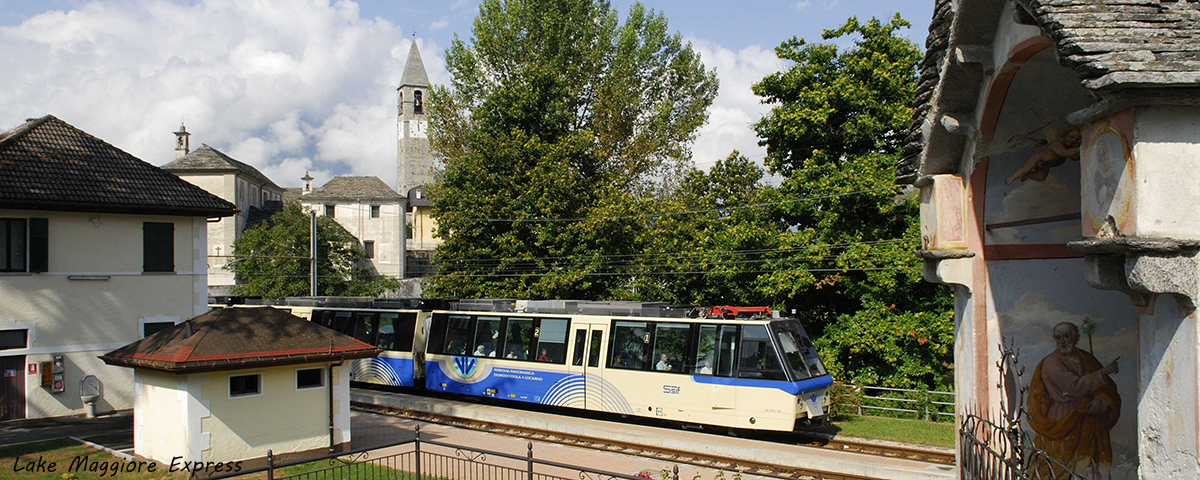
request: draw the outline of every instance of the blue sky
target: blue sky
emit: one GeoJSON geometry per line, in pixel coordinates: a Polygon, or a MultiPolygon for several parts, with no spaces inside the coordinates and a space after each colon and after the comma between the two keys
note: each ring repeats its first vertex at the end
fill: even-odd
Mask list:
{"type": "MultiPolygon", "coordinates": [[[[395,185],[395,89],[411,40],[416,38],[432,82],[448,80],[441,56],[456,34],[467,41],[479,0],[428,2],[369,0],[218,0],[168,1],[0,0],[0,43],[6,75],[0,79],[0,129],[11,128],[27,118],[50,113],[149,162],[160,165],[173,159],[173,131],[185,121],[195,146],[203,142],[260,168],[280,185],[295,186],[305,171],[312,171],[319,185],[335,175],[375,175],[395,185]]],[[[773,48],[792,35],[818,42],[822,29],[840,26],[849,16],[889,18],[897,11],[914,25],[904,35],[923,46],[934,0],[747,0],[739,2],[691,1],[649,1],[644,4],[667,15],[670,27],[692,42],[709,68],[716,68],[722,87],[694,146],[693,162],[704,168],[736,148],[754,159],[763,156],[750,125],[768,111],[748,89],[763,76],[787,66],[774,57],[773,48]]],[[[612,5],[624,14],[632,0],[613,0],[612,5]]]]}

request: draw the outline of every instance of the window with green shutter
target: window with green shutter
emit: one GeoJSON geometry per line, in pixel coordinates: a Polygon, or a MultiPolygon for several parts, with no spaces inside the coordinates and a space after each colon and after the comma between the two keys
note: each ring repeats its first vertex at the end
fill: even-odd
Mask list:
{"type": "Polygon", "coordinates": [[[143,222],[143,272],[174,272],[173,236],[174,224],[169,222],[143,222]]]}

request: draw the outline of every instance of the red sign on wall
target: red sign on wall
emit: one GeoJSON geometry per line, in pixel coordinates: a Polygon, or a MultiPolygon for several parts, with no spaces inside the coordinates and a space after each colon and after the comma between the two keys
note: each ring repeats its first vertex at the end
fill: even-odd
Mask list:
{"type": "Polygon", "coordinates": [[[33,375],[37,374],[37,369],[38,371],[37,364],[35,363],[31,363],[27,365],[27,373],[31,375],[33,375]]]}

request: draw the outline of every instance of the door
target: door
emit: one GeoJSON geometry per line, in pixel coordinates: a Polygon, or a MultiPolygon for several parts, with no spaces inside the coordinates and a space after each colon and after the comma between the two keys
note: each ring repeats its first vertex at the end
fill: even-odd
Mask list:
{"type": "Polygon", "coordinates": [[[25,370],[25,356],[0,357],[0,420],[21,419],[25,418],[25,385],[26,379],[25,370]]]}
{"type": "Polygon", "coordinates": [[[590,410],[605,411],[612,410],[604,405],[603,400],[604,396],[603,387],[603,368],[606,325],[591,325],[590,330],[590,335],[587,346],[587,357],[584,363],[585,379],[585,408],[590,410]]]}

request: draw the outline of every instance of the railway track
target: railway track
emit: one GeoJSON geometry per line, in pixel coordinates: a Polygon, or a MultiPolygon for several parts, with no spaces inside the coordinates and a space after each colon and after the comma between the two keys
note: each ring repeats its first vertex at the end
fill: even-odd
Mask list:
{"type": "MultiPolygon", "coordinates": [[[[735,471],[744,474],[784,479],[857,480],[869,480],[871,477],[825,471],[816,469],[770,464],[709,454],[636,444],[610,439],[583,436],[444,415],[356,402],[351,402],[352,407],[361,411],[394,416],[455,427],[540,441],[600,450],[716,469],[735,471]]],[[[828,439],[821,439],[821,447],[835,450],[953,465],[953,456],[925,450],[828,439]]]]}

